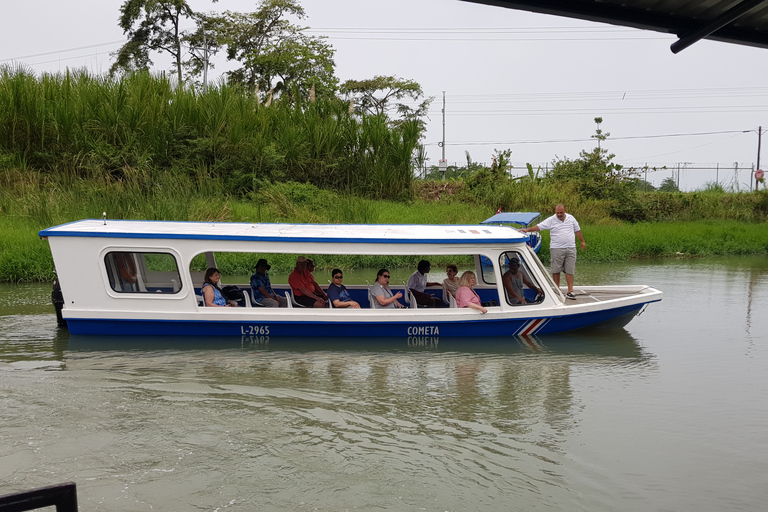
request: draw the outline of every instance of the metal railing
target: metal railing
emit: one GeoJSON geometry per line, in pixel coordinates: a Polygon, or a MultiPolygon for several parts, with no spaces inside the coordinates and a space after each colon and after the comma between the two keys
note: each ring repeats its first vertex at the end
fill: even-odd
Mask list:
{"type": "Polygon", "coordinates": [[[50,486],[32,490],[0,496],[0,512],[20,512],[33,510],[45,507],[55,506],[57,512],[78,512],[76,488],[76,484],[71,482],[50,486]]]}

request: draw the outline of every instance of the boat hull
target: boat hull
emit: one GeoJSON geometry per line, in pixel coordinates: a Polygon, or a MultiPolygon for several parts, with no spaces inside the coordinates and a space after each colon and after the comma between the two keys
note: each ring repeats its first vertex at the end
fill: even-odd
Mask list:
{"type": "Polygon", "coordinates": [[[560,315],[507,318],[484,315],[471,319],[451,320],[408,318],[398,319],[397,315],[408,316],[407,312],[394,311],[380,320],[340,321],[305,320],[297,321],[273,319],[260,321],[238,319],[164,320],[153,319],[79,318],[67,318],[69,333],[77,335],[159,335],[182,336],[284,336],[315,337],[322,336],[345,337],[460,337],[517,336],[558,333],[593,327],[608,326],[612,328],[624,327],[646,304],[635,304],[605,310],[560,315]]]}

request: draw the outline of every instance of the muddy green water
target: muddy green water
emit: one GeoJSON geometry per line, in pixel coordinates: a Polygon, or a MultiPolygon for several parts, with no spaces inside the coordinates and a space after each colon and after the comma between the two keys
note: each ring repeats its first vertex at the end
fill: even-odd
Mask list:
{"type": "Polygon", "coordinates": [[[576,282],[581,284],[642,283],[662,289],[666,295],[623,330],[605,334],[591,332],[535,339],[451,340],[415,346],[404,340],[272,340],[262,345],[243,345],[239,339],[137,339],[73,337],[56,328],[47,285],[0,285],[0,494],[68,481],[77,482],[80,511],[296,510],[491,511],[753,511],[763,510],[768,502],[768,266],[767,258],[730,258],[578,266],[576,282]]]}

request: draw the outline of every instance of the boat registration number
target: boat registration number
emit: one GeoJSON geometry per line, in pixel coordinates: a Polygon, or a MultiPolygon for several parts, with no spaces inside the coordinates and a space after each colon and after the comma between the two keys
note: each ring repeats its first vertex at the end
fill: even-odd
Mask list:
{"type": "Polygon", "coordinates": [[[250,336],[259,335],[269,335],[270,333],[268,325],[242,325],[241,328],[241,334],[250,336]]]}

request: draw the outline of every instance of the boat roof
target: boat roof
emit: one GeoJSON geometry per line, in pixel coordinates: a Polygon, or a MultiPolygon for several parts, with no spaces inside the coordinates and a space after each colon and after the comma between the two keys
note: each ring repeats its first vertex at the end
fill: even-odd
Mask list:
{"type": "Polygon", "coordinates": [[[458,225],[356,224],[296,224],[197,222],[88,219],[52,227],[38,232],[41,237],[90,237],[133,239],[172,239],[309,242],[358,243],[362,244],[379,243],[422,244],[469,244],[512,243],[525,241],[528,237],[508,228],[496,226],[458,225]]]}
{"type": "Polygon", "coordinates": [[[482,222],[480,224],[490,224],[513,223],[528,226],[533,221],[541,215],[537,212],[501,212],[503,213],[498,213],[482,222]]]}

